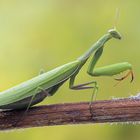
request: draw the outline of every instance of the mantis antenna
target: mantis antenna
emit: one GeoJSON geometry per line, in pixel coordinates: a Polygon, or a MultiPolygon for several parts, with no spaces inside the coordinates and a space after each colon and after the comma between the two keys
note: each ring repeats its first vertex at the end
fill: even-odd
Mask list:
{"type": "Polygon", "coordinates": [[[120,9],[118,8],[116,8],[116,12],[114,22],[114,29],[116,29],[116,26],[118,22],[120,15],[120,9]]]}

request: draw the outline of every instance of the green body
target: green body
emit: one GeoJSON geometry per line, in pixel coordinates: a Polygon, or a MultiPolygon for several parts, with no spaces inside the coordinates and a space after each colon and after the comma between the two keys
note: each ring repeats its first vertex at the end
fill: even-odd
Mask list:
{"type": "MultiPolygon", "coordinates": [[[[41,92],[42,90],[42,89],[48,90],[46,89],[51,89],[51,87],[53,87],[66,80],[76,71],[79,64],[78,60],[73,62],[69,63],[56,68],[48,72],[42,74],[33,78],[18,85],[11,88],[0,93],[0,108],[5,109],[10,109],[10,107],[14,103],[19,101],[19,103],[17,103],[17,107],[14,105],[15,106],[14,108],[24,108],[24,104],[23,106],[19,106],[21,100],[26,99],[26,101],[28,97],[32,97],[33,95],[41,92]],[[41,89],[37,88],[40,87],[43,88],[41,89]],[[37,92],[36,90],[37,89],[37,92]],[[10,103],[10,106],[9,105],[10,103]]],[[[28,106],[30,99],[26,105],[27,106],[28,106]]],[[[53,93],[49,93],[50,97],[53,93]]],[[[42,92],[41,94],[43,94],[42,92]]],[[[48,96],[47,94],[46,96],[48,96]]]]}
{"type": "Polygon", "coordinates": [[[0,109],[13,109],[26,108],[33,105],[38,103],[48,96],[52,96],[64,82],[70,79],[70,84],[69,84],[71,89],[82,89],[95,88],[93,87],[84,86],[89,84],[91,83],[81,84],[83,85],[74,86],[74,84],[75,78],[79,71],[87,61],[90,56],[93,56],[87,72],[88,72],[89,75],[94,76],[110,76],[115,75],[124,71],[133,69],[132,68],[131,66],[132,65],[127,62],[120,63],[107,66],[100,68],[94,69],[94,68],[96,64],[103,52],[104,44],[109,40],[112,38],[121,39],[121,37],[119,33],[114,29],[110,30],[109,31],[109,32],[102,37],[86,52],[80,57],[76,60],[72,62],[58,67],[52,70],[35,77],[16,86],[4,91],[0,93],[0,109]]]}

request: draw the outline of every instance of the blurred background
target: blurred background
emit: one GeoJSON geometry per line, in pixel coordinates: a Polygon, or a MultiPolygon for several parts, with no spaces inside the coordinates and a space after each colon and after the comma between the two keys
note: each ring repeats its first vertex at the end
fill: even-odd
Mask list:
{"type": "MultiPolygon", "coordinates": [[[[114,87],[115,82],[112,77],[103,77],[95,78],[88,76],[86,72],[88,64],[86,64],[78,76],[76,83],[81,83],[93,80],[93,79],[97,80],[100,88],[98,94],[97,99],[100,100],[123,97],[127,97],[132,95],[136,95],[140,90],[139,84],[140,80],[140,65],[139,61],[140,41],[140,0],[135,0],[131,1],[111,0],[49,0],[5,0],[7,1],[0,0],[0,91],[4,90],[31,78],[38,75],[41,68],[47,71],[74,60],[81,55],[99,38],[107,32],[107,30],[113,27],[115,22],[117,28],[121,33],[123,37],[122,41],[116,40],[111,40],[106,45],[104,53],[97,66],[101,66],[119,62],[127,61],[132,64],[135,75],[135,80],[131,85],[129,78],[118,85],[119,86],[114,87]],[[115,16],[116,14],[116,8],[120,8],[120,15],[116,22],[115,16]]],[[[87,124],[83,125],[75,125],[59,126],[36,128],[14,131],[0,132],[0,140],[36,140],[40,139],[61,140],[70,140],[75,139],[86,140],[84,139],[90,140],[94,139],[121,140],[127,139],[128,140],[134,139],[136,140],[140,138],[139,125],[121,124],[87,124]]],[[[89,101],[91,97],[91,90],[81,91],[75,91],[69,90],[67,81],[55,95],[47,99],[39,104],[49,104],[69,102],[89,101]]]]}

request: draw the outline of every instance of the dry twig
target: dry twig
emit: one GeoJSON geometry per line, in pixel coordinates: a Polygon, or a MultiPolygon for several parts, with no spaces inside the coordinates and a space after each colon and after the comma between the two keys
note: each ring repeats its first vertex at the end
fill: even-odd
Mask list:
{"type": "Polygon", "coordinates": [[[59,125],[74,124],[96,123],[119,122],[133,122],[140,121],[140,101],[139,99],[131,98],[127,98],[123,99],[111,100],[101,101],[97,101],[92,103],[92,115],[89,106],[89,102],[71,103],[60,104],[50,105],[41,106],[33,107],[29,109],[27,115],[20,121],[19,121],[22,117],[24,113],[24,110],[20,110],[6,111],[0,112],[0,130],[5,130],[9,129],[22,128],[36,127],[45,126],[59,125]],[[15,122],[19,122],[15,124],[15,122]]]}

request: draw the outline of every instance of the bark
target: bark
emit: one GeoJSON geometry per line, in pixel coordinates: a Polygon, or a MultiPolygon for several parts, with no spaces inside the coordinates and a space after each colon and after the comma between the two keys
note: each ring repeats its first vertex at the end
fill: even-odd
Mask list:
{"type": "Polygon", "coordinates": [[[123,122],[135,122],[140,121],[140,99],[138,98],[125,98],[123,99],[107,100],[101,101],[97,101],[92,103],[91,107],[89,106],[89,102],[71,103],[57,104],[41,106],[33,107],[29,109],[27,113],[25,113],[25,110],[18,110],[4,111],[0,112],[0,130],[15,129],[23,128],[40,127],[44,126],[61,125],[76,124],[97,123],[102,123],[123,122]]]}

